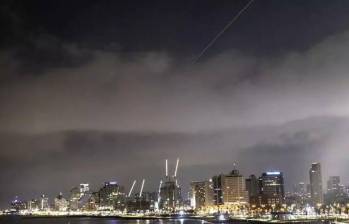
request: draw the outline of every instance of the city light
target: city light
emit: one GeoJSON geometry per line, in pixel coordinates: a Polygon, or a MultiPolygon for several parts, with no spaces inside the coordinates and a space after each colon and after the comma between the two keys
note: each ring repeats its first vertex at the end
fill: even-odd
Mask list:
{"type": "Polygon", "coordinates": [[[259,177],[252,174],[246,179],[235,166],[231,172],[210,177],[202,181],[191,181],[188,199],[184,199],[177,175],[179,162],[177,158],[173,176],[168,175],[168,162],[166,158],[164,177],[160,179],[159,189],[155,191],[145,191],[146,185],[145,179],[141,180],[139,192],[134,193],[133,190],[136,186],[137,180],[133,181],[128,191],[116,181],[107,181],[97,190],[92,190],[89,183],[82,183],[72,188],[67,198],[60,192],[51,202],[46,195],[42,194],[39,199],[24,201],[16,196],[11,202],[11,208],[1,212],[1,215],[15,214],[23,216],[101,216],[106,217],[115,216],[132,218],[149,217],[178,216],[182,218],[187,217],[199,217],[221,221],[230,219],[269,220],[311,220],[339,218],[349,220],[349,191],[341,185],[339,176],[330,176],[327,182],[327,192],[324,197],[322,191],[321,163],[312,163],[309,172],[309,185],[299,181],[293,192],[285,192],[283,172],[277,171],[269,171],[262,173],[259,177]]]}

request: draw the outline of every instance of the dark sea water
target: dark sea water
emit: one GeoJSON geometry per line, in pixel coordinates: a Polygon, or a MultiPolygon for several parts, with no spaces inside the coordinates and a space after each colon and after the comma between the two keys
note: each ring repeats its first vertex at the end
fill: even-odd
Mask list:
{"type": "Polygon", "coordinates": [[[9,217],[0,217],[0,224],[124,224],[122,223],[129,224],[198,224],[209,223],[200,220],[184,219],[175,219],[167,220],[169,219],[159,220],[130,220],[107,218],[31,218],[9,217]]]}

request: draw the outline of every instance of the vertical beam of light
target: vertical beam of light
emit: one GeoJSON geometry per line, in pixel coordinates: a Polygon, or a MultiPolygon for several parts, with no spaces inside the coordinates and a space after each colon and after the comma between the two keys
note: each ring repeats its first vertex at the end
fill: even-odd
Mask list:
{"type": "Polygon", "coordinates": [[[213,38],[201,52],[196,58],[195,57],[194,63],[197,63],[200,59],[213,44],[217,41],[220,36],[224,34],[227,29],[235,22],[237,21],[244,11],[246,11],[249,7],[254,1],[255,0],[250,0],[236,15],[231,19],[217,35],[213,38]]]}

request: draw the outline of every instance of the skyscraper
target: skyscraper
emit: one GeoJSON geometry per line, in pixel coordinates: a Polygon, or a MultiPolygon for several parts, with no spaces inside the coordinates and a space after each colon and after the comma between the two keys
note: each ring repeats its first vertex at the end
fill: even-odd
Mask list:
{"type": "Polygon", "coordinates": [[[54,209],[57,211],[66,211],[68,208],[69,203],[68,202],[63,196],[61,192],[55,199],[54,197],[54,209]]]}
{"type": "Polygon", "coordinates": [[[124,205],[125,194],[124,191],[123,187],[119,185],[114,181],[110,181],[112,182],[105,182],[103,187],[99,190],[99,204],[100,206],[105,208],[106,209],[123,209],[124,205]]]}
{"type": "Polygon", "coordinates": [[[26,209],[27,207],[26,203],[19,199],[17,195],[16,198],[12,201],[11,202],[11,208],[17,211],[26,209]]]}
{"type": "Polygon", "coordinates": [[[170,176],[168,172],[168,162],[166,159],[165,164],[165,175],[164,182],[161,181],[159,195],[159,208],[170,211],[175,211],[177,207],[179,207],[182,203],[181,188],[178,183],[177,174],[179,159],[178,160],[177,158],[176,165],[173,176],[170,176]]]}
{"type": "Polygon", "coordinates": [[[340,183],[340,177],[338,176],[330,176],[327,182],[327,192],[330,193],[337,193],[339,192],[341,188],[340,183]]]}
{"type": "Polygon", "coordinates": [[[213,186],[212,180],[210,181],[205,180],[207,181],[196,181],[191,183],[192,207],[193,205],[194,209],[200,209],[205,207],[214,205],[214,201],[213,186]]]}
{"type": "Polygon", "coordinates": [[[81,196],[82,196],[88,192],[89,190],[89,184],[87,183],[81,183],[80,186],[80,192],[81,196]]]}
{"type": "Polygon", "coordinates": [[[246,189],[248,192],[249,199],[249,203],[252,205],[256,205],[260,203],[259,202],[258,198],[260,192],[258,180],[256,176],[254,175],[250,175],[250,177],[246,179],[246,189]]]}
{"type": "Polygon", "coordinates": [[[323,199],[322,182],[321,167],[320,163],[313,163],[309,171],[310,181],[311,198],[314,205],[323,204],[323,199]]]}
{"type": "Polygon", "coordinates": [[[42,196],[41,194],[40,203],[40,210],[45,211],[49,209],[48,197],[47,197],[43,194],[42,196]]]}
{"type": "Polygon", "coordinates": [[[263,173],[259,180],[260,191],[261,199],[262,204],[271,205],[278,205],[283,204],[285,200],[284,185],[284,180],[282,172],[274,171],[272,172],[267,172],[263,173]]]}
{"type": "Polygon", "coordinates": [[[230,204],[244,204],[248,203],[248,193],[246,190],[245,182],[245,178],[241,175],[237,169],[234,169],[230,174],[226,175],[223,176],[222,180],[223,198],[223,202],[225,205],[230,204]]]}
{"type": "Polygon", "coordinates": [[[74,211],[78,210],[79,208],[79,201],[81,197],[80,191],[78,187],[73,187],[70,191],[69,208],[69,210],[74,211]]]}
{"type": "Polygon", "coordinates": [[[220,205],[225,204],[223,205],[238,204],[244,204],[248,203],[248,194],[245,183],[245,178],[241,175],[240,175],[238,170],[234,169],[233,171],[228,174],[223,174],[216,176],[212,178],[213,183],[214,195],[214,199],[215,205],[220,205]]]}
{"type": "Polygon", "coordinates": [[[177,208],[176,207],[180,205],[181,201],[181,189],[178,184],[175,183],[177,182],[169,178],[167,178],[167,179],[162,185],[160,191],[160,208],[171,211],[173,211],[177,208]]]}
{"type": "Polygon", "coordinates": [[[224,175],[222,174],[220,175],[214,176],[212,179],[213,184],[214,196],[214,204],[217,205],[222,205],[223,203],[222,183],[222,179],[224,175]]]}

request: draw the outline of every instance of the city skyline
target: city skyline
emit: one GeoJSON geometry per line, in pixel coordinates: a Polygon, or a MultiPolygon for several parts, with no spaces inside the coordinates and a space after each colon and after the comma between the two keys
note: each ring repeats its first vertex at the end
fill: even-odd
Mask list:
{"type": "Polygon", "coordinates": [[[237,162],[240,172],[245,178],[254,173],[258,179],[263,172],[278,170],[284,175],[286,189],[291,189],[295,183],[309,181],[310,163],[321,162],[324,193],[328,176],[340,176],[341,184],[349,183],[348,168],[349,96],[349,62],[349,1],[265,1],[255,0],[197,62],[192,62],[222,29],[249,1],[245,0],[209,1],[183,1],[165,2],[161,1],[129,2],[78,0],[73,2],[36,0],[32,1],[5,0],[0,3],[0,19],[2,34],[0,38],[0,176],[0,208],[5,208],[15,195],[33,199],[44,193],[52,198],[60,192],[68,191],[76,184],[88,182],[93,187],[98,188],[106,181],[119,181],[127,190],[136,179],[138,186],[146,178],[144,190],[157,189],[164,170],[164,159],[169,159],[170,170],[174,170],[176,158],[181,158],[178,175],[183,192],[190,191],[190,181],[202,181],[219,174],[228,174],[233,168],[233,163],[237,162]]]}
{"type": "Polygon", "coordinates": [[[309,171],[309,183],[295,183],[292,191],[285,191],[285,177],[282,171],[266,171],[257,176],[252,174],[245,178],[241,173],[234,162],[233,169],[229,172],[217,174],[211,178],[198,181],[191,181],[188,194],[182,191],[181,183],[178,178],[179,158],[177,158],[174,173],[170,172],[167,158],[165,162],[164,176],[160,178],[159,186],[157,190],[146,191],[144,188],[146,180],[142,178],[140,189],[136,189],[138,180],[134,180],[129,190],[117,181],[106,181],[98,188],[93,188],[87,183],[81,183],[70,189],[66,197],[61,191],[53,199],[43,193],[38,197],[25,200],[17,196],[10,202],[10,209],[3,210],[4,214],[15,213],[26,216],[60,216],[65,215],[72,216],[76,215],[95,216],[112,216],[119,215],[127,217],[129,215],[156,215],[177,214],[181,216],[185,214],[195,214],[203,216],[218,213],[225,213],[233,217],[256,217],[260,215],[275,219],[302,219],[302,217],[315,218],[322,215],[346,218],[349,213],[349,185],[342,185],[339,176],[328,176],[326,189],[324,192],[321,163],[311,163],[309,171]]]}
{"type": "MultiPolygon", "coordinates": [[[[164,176],[159,177],[160,185],[158,189],[144,188],[146,179],[138,180],[133,180],[132,185],[125,189],[125,183],[121,183],[115,180],[106,180],[98,186],[91,186],[88,182],[77,184],[72,184],[73,188],[59,191],[58,196],[49,196],[43,192],[39,193],[40,198],[44,198],[48,208],[54,206],[58,197],[64,198],[64,194],[68,196],[66,207],[71,208],[70,204],[72,199],[80,202],[85,192],[91,195],[109,186],[117,186],[117,192],[121,193],[127,198],[136,200],[139,196],[144,197],[142,193],[155,193],[158,198],[168,197],[163,193],[169,187],[172,182],[179,187],[179,191],[178,195],[181,199],[182,203],[188,200],[192,200],[192,193],[193,189],[200,191],[204,189],[212,191],[210,198],[213,202],[208,202],[201,198],[201,206],[207,206],[222,205],[238,203],[244,205],[255,205],[260,203],[267,204],[285,204],[287,200],[287,194],[307,194],[311,202],[306,202],[315,206],[321,204],[328,204],[323,199],[325,195],[337,194],[341,191],[346,192],[349,188],[349,184],[343,184],[340,180],[340,176],[334,176],[322,177],[320,163],[312,163],[310,167],[308,179],[303,182],[293,183],[288,184],[293,187],[286,188],[285,181],[285,177],[283,172],[279,170],[268,170],[257,173],[246,175],[241,174],[235,162],[233,164],[232,171],[217,173],[214,177],[209,177],[199,180],[190,180],[190,187],[188,192],[181,191],[182,185],[188,185],[188,183],[181,183],[181,179],[177,179],[179,164],[179,158],[177,158],[176,165],[173,171],[173,176],[169,169],[167,158],[165,162],[164,176]],[[277,184],[270,184],[270,181],[274,182],[274,178],[279,179],[277,184]],[[259,184],[250,181],[253,176],[259,184]],[[261,188],[260,193],[252,188],[261,188]],[[212,189],[221,189],[219,193],[212,189]],[[302,183],[301,188],[295,187],[302,183]],[[277,197],[273,193],[276,189],[277,197]],[[259,195],[260,199],[255,198],[259,195]],[[323,184],[327,182],[327,185],[323,184]],[[231,186],[226,188],[225,186],[231,186]],[[78,194],[78,196],[73,195],[78,194]]],[[[16,195],[11,202],[22,202],[29,203],[40,200],[38,196],[31,198],[27,198],[16,195]]],[[[156,199],[158,206],[164,207],[165,206],[156,199]]],[[[198,208],[198,202],[194,202],[193,206],[198,208]]],[[[78,209],[78,205],[75,205],[73,211],[78,209]]],[[[172,210],[176,207],[171,205],[172,210]]],[[[87,203],[87,197],[84,202],[87,203]]]]}

